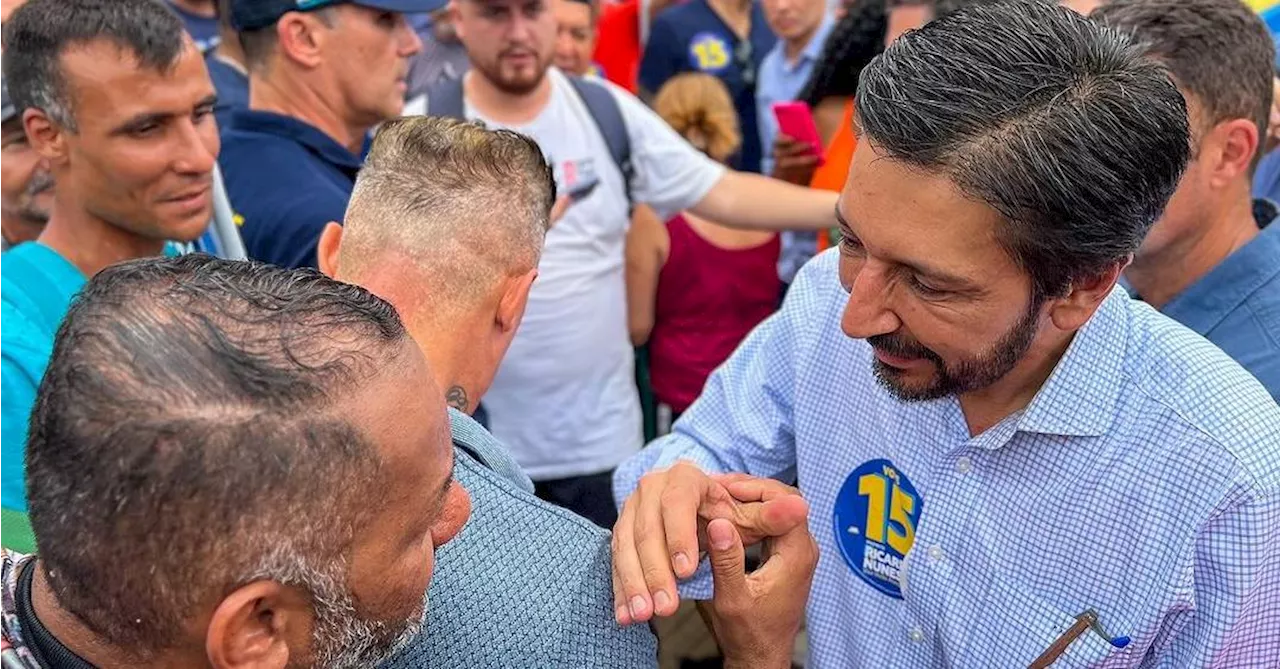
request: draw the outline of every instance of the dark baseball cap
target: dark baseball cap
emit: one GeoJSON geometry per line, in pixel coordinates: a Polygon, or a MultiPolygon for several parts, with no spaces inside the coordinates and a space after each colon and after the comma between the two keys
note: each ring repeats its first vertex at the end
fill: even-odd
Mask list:
{"type": "Polygon", "coordinates": [[[231,24],[237,31],[247,31],[266,27],[275,23],[285,14],[292,11],[305,12],[346,3],[358,5],[384,11],[403,13],[434,12],[446,6],[449,0],[231,0],[231,24]]]}

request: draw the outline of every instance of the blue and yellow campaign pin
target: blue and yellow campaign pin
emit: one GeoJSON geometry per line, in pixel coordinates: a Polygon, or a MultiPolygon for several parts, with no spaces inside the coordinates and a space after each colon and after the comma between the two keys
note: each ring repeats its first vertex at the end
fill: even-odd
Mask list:
{"type": "Polygon", "coordinates": [[[845,562],[859,577],[878,591],[895,598],[902,599],[901,579],[904,558],[911,549],[922,506],[922,500],[905,474],[886,459],[875,459],[862,464],[848,476],[837,496],[833,515],[835,538],[845,562]]]}
{"type": "Polygon", "coordinates": [[[605,78],[605,74],[603,69],[597,62],[591,62],[585,75],[598,78],[605,78]]]}
{"type": "Polygon", "coordinates": [[[731,52],[728,42],[720,35],[714,32],[702,32],[695,35],[690,42],[690,58],[692,66],[699,71],[703,72],[714,73],[722,71],[729,65],[731,52]]]}

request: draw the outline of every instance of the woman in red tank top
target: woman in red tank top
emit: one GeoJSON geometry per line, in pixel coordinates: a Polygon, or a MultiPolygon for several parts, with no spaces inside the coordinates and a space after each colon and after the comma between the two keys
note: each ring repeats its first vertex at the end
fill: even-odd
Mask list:
{"type": "MultiPolygon", "coordinates": [[[[649,344],[651,386],[658,400],[680,414],[698,397],[709,374],[729,357],[749,331],[775,310],[781,287],[777,272],[779,242],[776,233],[734,230],[684,212],[664,224],[652,216],[635,218],[628,236],[627,273],[629,318],[632,340],[636,345],[649,344]]],[[[736,113],[727,89],[717,78],[703,74],[682,74],[667,82],[654,99],[654,109],[675,130],[714,159],[722,161],[735,152],[740,142],[736,113]]]]}

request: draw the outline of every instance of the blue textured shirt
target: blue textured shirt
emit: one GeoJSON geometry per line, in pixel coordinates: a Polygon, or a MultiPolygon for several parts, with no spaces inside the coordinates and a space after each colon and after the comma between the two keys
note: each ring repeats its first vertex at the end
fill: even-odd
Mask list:
{"type": "MultiPolygon", "coordinates": [[[[876,384],[869,345],[843,335],[839,322],[848,297],[837,279],[837,249],[805,265],[779,313],[761,325],[709,380],[703,395],[675,425],[675,432],[632,457],[614,475],[617,499],[625,500],[644,471],[689,459],[706,469],[798,480],[811,506],[810,525],[821,551],[806,616],[813,667],[1027,667],[1085,610],[1094,609],[1107,633],[1133,639],[1122,649],[1092,631],[1075,641],[1055,667],[1274,667],[1280,643],[1280,409],[1255,379],[1211,343],[1116,289],[1075,337],[1054,372],[1027,406],[973,438],[956,397],[905,404],[876,384]]],[[[709,584],[699,576],[683,590],[686,596],[706,596],[709,584]]]]}
{"type": "Polygon", "coordinates": [[[382,667],[388,669],[565,667],[570,668],[651,669],[656,666],[657,641],[647,626],[620,627],[613,617],[610,534],[577,515],[534,497],[532,483],[502,444],[470,418],[450,408],[452,436],[456,449],[455,477],[472,498],[472,514],[456,538],[438,549],[429,592],[426,631],[382,667]]]}
{"type": "Polygon", "coordinates": [[[1276,401],[1280,402],[1280,226],[1269,225],[1247,244],[1234,252],[1215,268],[1164,306],[1160,311],[1213,342],[1260,380],[1276,401]]]}

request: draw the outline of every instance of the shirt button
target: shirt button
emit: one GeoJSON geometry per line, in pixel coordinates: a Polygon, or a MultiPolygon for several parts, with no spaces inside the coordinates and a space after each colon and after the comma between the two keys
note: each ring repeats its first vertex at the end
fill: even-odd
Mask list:
{"type": "Polygon", "coordinates": [[[939,545],[934,545],[929,548],[927,554],[931,563],[937,563],[941,561],[943,557],[943,552],[939,545]]]}
{"type": "Polygon", "coordinates": [[[970,472],[972,468],[972,460],[966,456],[958,459],[956,463],[956,470],[962,474],[966,474],[970,472]]]}
{"type": "Polygon", "coordinates": [[[915,626],[909,630],[908,635],[909,640],[916,643],[922,642],[925,637],[924,631],[919,626],[915,626]]]}

